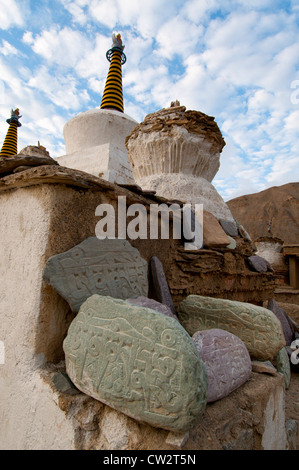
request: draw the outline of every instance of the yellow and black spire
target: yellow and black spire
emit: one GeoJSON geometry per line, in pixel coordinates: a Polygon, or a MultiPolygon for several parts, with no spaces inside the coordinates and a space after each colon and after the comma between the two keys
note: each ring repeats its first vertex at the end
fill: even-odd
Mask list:
{"type": "Polygon", "coordinates": [[[22,125],[19,121],[21,117],[18,108],[11,111],[11,118],[5,121],[9,124],[9,128],[6,135],[2,148],[0,152],[0,157],[12,156],[17,154],[17,128],[22,125]]]}
{"type": "Polygon", "coordinates": [[[110,64],[109,70],[106,82],[101,104],[101,109],[114,109],[124,113],[123,99],[122,80],[122,66],[126,61],[126,56],[123,51],[125,46],[122,43],[121,34],[116,34],[118,35],[113,34],[112,37],[113,43],[112,48],[107,51],[106,57],[110,64]]]}

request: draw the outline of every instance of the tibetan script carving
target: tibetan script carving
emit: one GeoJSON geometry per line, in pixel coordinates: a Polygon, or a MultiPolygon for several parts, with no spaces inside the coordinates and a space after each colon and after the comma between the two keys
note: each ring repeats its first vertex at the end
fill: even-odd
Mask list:
{"type": "Polygon", "coordinates": [[[181,323],[191,336],[198,331],[214,328],[223,329],[239,337],[245,344],[252,359],[263,361],[274,359],[281,348],[285,346],[285,340],[280,322],[270,310],[252,304],[241,302],[195,295],[190,295],[180,303],[178,311],[179,319],[181,323]]]}
{"type": "Polygon", "coordinates": [[[208,387],[207,402],[211,402],[221,399],[242,385],[250,378],[252,369],[251,364],[251,359],[248,351],[245,345],[241,339],[225,330],[215,329],[208,329],[210,330],[199,331],[192,336],[192,338],[205,365],[208,376],[208,387]]]}
{"type": "Polygon", "coordinates": [[[84,301],[94,294],[105,295],[125,300],[130,297],[148,296],[147,262],[140,255],[137,249],[133,248],[127,240],[113,239],[100,240],[95,237],[89,237],[80,244],[64,253],[56,255],[50,258],[45,266],[44,275],[46,282],[53,286],[70,305],[73,311],[77,312],[84,301]]]}
{"type": "Polygon", "coordinates": [[[190,429],[198,415],[202,413],[206,405],[207,377],[205,368],[189,335],[175,319],[146,308],[131,305],[121,300],[103,296],[93,295],[82,305],[78,314],[72,323],[64,343],[67,372],[76,387],[85,393],[139,421],[169,430],[182,432],[190,429]]]}

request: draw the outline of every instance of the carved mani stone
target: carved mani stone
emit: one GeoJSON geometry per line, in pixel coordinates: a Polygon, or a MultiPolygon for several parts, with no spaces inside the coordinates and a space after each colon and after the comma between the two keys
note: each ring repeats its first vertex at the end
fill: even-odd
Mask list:
{"type": "Polygon", "coordinates": [[[63,344],[66,362],[66,369],[70,378],[79,390],[138,421],[175,432],[187,432],[206,408],[207,374],[203,363],[198,354],[193,341],[178,321],[152,310],[131,305],[125,301],[105,296],[93,295],[81,307],[79,312],[71,324],[66,338],[63,344]]]}
{"type": "Polygon", "coordinates": [[[127,240],[117,239],[107,239],[101,240],[95,237],[89,237],[81,243],[64,253],[52,256],[48,261],[45,267],[43,276],[45,281],[49,284],[67,301],[74,312],[78,312],[81,305],[87,298],[94,294],[106,295],[125,300],[130,297],[148,296],[147,263],[140,255],[138,250],[132,247],[127,240]]]}
{"type": "Polygon", "coordinates": [[[158,257],[153,256],[150,261],[150,265],[154,291],[157,301],[168,306],[175,315],[176,313],[175,308],[173,302],[169,289],[168,285],[162,264],[158,257]]]}
{"type": "Polygon", "coordinates": [[[242,340],[238,337],[224,330],[215,328],[208,330],[196,332],[192,337],[201,358],[205,365],[208,377],[208,385],[207,402],[212,402],[223,398],[242,385],[250,378],[252,370],[251,363],[251,359],[248,351],[242,340]]]}
{"type": "Polygon", "coordinates": [[[245,344],[252,359],[263,361],[274,359],[281,348],[285,346],[285,340],[280,322],[270,310],[252,304],[241,302],[195,295],[190,295],[180,303],[178,311],[179,320],[184,327],[191,336],[198,331],[214,328],[223,329],[239,337],[245,344]]]}
{"type": "Polygon", "coordinates": [[[149,298],[140,296],[140,297],[135,298],[127,299],[127,302],[133,305],[149,308],[153,310],[157,311],[163,314],[174,318],[178,320],[177,316],[171,310],[168,306],[149,298]]]}

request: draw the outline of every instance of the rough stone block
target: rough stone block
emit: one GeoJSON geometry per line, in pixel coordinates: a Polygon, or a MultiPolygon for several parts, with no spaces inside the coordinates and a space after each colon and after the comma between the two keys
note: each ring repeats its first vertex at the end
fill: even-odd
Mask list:
{"type": "Polygon", "coordinates": [[[239,233],[238,234],[238,229],[235,223],[229,220],[221,219],[220,218],[219,222],[221,225],[226,234],[232,237],[238,237],[239,233]]]}
{"type": "Polygon", "coordinates": [[[277,363],[276,368],[277,366],[277,371],[281,373],[284,377],[285,381],[286,389],[288,389],[290,384],[291,376],[291,370],[289,357],[286,348],[284,347],[278,352],[276,360],[277,363]]]}
{"type": "Polygon", "coordinates": [[[244,240],[251,242],[252,240],[250,235],[249,234],[241,224],[236,220],[235,220],[238,230],[239,233],[242,238],[244,238],[244,240]]]}
{"type": "Polygon", "coordinates": [[[294,329],[288,319],[288,317],[286,313],[283,308],[280,307],[274,299],[270,299],[268,302],[267,309],[272,311],[278,319],[280,322],[282,327],[286,342],[286,345],[290,345],[292,343],[294,336],[294,329]]]}
{"type": "Polygon", "coordinates": [[[251,268],[256,271],[258,272],[262,272],[273,271],[273,269],[269,262],[260,256],[254,255],[255,256],[251,256],[248,258],[248,262],[251,268]]]}
{"type": "Polygon", "coordinates": [[[203,213],[203,238],[204,246],[213,248],[213,247],[217,248],[226,247],[230,244],[230,240],[227,235],[222,228],[218,221],[214,215],[204,210],[203,213]]]}
{"type": "Polygon", "coordinates": [[[285,346],[285,341],[280,322],[270,310],[252,304],[224,299],[220,299],[195,295],[190,295],[179,304],[178,315],[180,322],[191,336],[198,331],[214,328],[223,329],[239,337],[245,344],[252,359],[264,361],[274,359],[281,348],[285,346]]]}
{"type": "Polygon", "coordinates": [[[61,372],[57,372],[59,373],[54,374],[52,381],[56,388],[62,392],[67,394],[70,395],[76,395],[80,392],[71,381],[68,376],[68,375],[61,372]]]}
{"type": "Polygon", "coordinates": [[[106,296],[93,295],[82,305],[78,314],[72,322],[63,345],[66,358],[66,370],[73,383],[83,392],[138,421],[175,432],[187,432],[206,408],[207,374],[203,363],[190,336],[176,320],[151,310],[131,305],[124,301],[106,296]]]}
{"type": "Polygon", "coordinates": [[[208,385],[207,402],[212,402],[223,398],[242,385],[250,378],[252,370],[251,363],[251,359],[248,351],[242,340],[238,337],[224,330],[216,329],[201,331],[196,332],[192,337],[201,358],[205,365],[208,376],[208,385]]]}
{"type": "Polygon", "coordinates": [[[228,237],[230,241],[229,245],[228,245],[225,247],[232,250],[236,249],[237,244],[235,239],[228,235],[228,237]]]}
{"type": "Polygon", "coordinates": [[[132,247],[127,240],[117,239],[107,239],[101,240],[95,237],[89,237],[81,243],[64,253],[52,256],[47,262],[43,274],[44,280],[49,284],[67,301],[74,312],[78,311],[82,303],[93,294],[106,295],[125,300],[130,297],[148,296],[147,263],[140,255],[138,250],[132,247]]]}
{"type": "Polygon", "coordinates": [[[263,362],[261,361],[253,360],[252,363],[252,371],[254,372],[267,374],[275,376],[277,373],[277,369],[268,361],[263,362]]]}
{"type": "Polygon", "coordinates": [[[172,298],[169,289],[168,285],[162,264],[158,257],[153,256],[150,261],[150,265],[153,284],[155,296],[159,302],[168,306],[174,314],[176,313],[172,298]]]}

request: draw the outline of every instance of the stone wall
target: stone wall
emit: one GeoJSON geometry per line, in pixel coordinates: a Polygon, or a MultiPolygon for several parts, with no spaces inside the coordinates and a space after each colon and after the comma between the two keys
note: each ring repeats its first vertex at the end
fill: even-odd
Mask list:
{"type": "MultiPolygon", "coordinates": [[[[138,201],[150,205],[151,199],[78,171],[74,171],[58,166],[42,166],[4,177],[0,179],[1,243],[0,286],[1,312],[2,316],[0,338],[5,343],[5,362],[0,367],[1,422],[0,447],[4,449],[168,449],[180,447],[187,449],[216,448],[240,448],[246,444],[250,448],[279,448],[285,446],[283,419],[283,407],[284,387],[279,373],[276,377],[253,374],[250,381],[232,395],[210,406],[203,419],[188,436],[179,437],[141,424],[82,394],[72,396],[57,391],[51,381],[53,373],[64,370],[64,357],[62,343],[74,315],[67,304],[41,277],[46,262],[52,255],[66,251],[90,236],[94,236],[96,222],[95,209],[99,204],[107,202],[115,206],[117,196],[126,196],[128,205],[138,201]],[[238,411],[232,422],[233,413],[228,417],[229,406],[238,411]],[[257,384],[260,394],[256,394],[257,384]]],[[[162,260],[175,303],[188,293],[203,293],[229,297],[239,300],[254,300],[254,291],[258,302],[266,300],[268,293],[265,289],[270,274],[253,272],[246,264],[246,254],[251,253],[251,247],[240,239],[240,247],[234,254],[226,250],[205,250],[201,252],[183,252],[180,240],[137,240],[132,243],[147,261],[154,254],[162,260]]]]}

